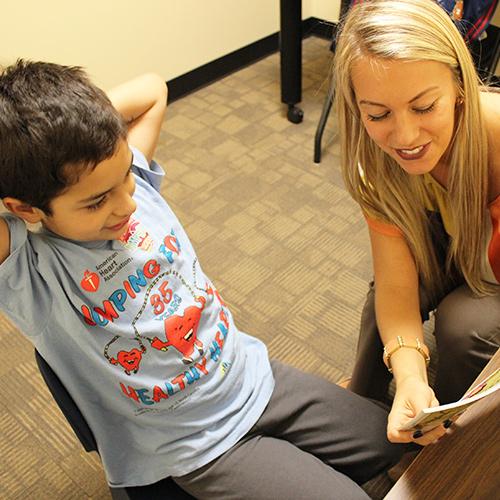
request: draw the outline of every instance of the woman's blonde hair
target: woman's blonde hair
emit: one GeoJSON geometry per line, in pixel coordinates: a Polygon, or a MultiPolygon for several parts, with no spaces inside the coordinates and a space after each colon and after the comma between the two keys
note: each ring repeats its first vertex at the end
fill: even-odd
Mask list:
{"type": "Polygon", "coordinates": [[[444,274],[454,262],[472,290],[479,295],[492,293],[492,286],[481,279],[485,248],[488,175],[487,139],[480,104],[480,83],[471,56],[461,35],[445,11],[432,0],[369,0],[351,8],[337,40],[334,65],[335,102],[339,120],[341,143],[341,160],[344,179],[349,192],[365,212],[376,218],[395,224],[404,234],[414,257],[420,276],[429,290],[437,294],[443,290],[444,274]],[[413,176],[406,173],[395,160],[381,150],[368,135],[362,123],[351,80],[351,70],[356,60],[365,56],[391,60],[436,61],[447,65],[451,70],[456,83],[457,101],[455,129],[446,160],[449,167],[448,180],[449,204],[454,234],[451,239],[446,269],[442,269],[435,254],[427,216],[422,201],[424,186],[422,176],[413,176]]]}

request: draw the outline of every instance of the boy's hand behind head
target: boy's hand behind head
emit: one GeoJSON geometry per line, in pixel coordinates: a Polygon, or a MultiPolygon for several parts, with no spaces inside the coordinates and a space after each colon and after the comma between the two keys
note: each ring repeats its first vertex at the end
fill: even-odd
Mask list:
{"type": "Polygon", "coordinates": [[[130,144],[138,148],[150,162],[153,158],[165,112],[167,101],[168,90],[164,79],[155,74],[149,73],[138,77],[110,90],[108,94],[111,101],[128,125],[128,140],[130,144]]]}

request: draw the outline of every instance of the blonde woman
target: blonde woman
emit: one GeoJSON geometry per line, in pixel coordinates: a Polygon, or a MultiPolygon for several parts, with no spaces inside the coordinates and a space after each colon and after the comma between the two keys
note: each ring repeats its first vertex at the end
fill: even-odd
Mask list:
{"type": "Polygon", "coordinates": [[[452,401],[460,397],[498,348],[500,335],[500,93],[481,87],[470,55],[461,35],[445,11],[431,0],[372,0],[353,6],[337,42],[334,73],[336,89],[336,103],[340,124],[343,173],[348,190],[361,207],[368,223],[374,270],[374,283],[370,289],[363,313],[356,363],[349,388],[357,393],[377,399],[384,399],[391,374],[395,378],[396,392],[388,422],[388,438],[395,442],[416,442],[425,446],[445,433],[443,425],[425,434],[400,431],[401,425],[422,408],[452,401]],[[438,363],[434,391],[429,385],[427,374],[429,351],[424,342],[422,323],[434,309],[438,363]]]}

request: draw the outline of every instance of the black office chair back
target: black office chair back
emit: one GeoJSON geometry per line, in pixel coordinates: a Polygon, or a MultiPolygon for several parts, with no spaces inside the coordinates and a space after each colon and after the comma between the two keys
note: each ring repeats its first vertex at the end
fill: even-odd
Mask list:
{"type": "MultiPolygon", "coordinates": [[[[91,430],[84,417],[69,393],[51,367],[35,348],[35,359],[41,374],[48,388],[57,404],[79,440],[87,452],[98,451],[97,443],[91,430]]],[[[185,492],[170,478],[166,478],[156,483],[150,485],[134,487],[116,488],[109,488],[114,499],[147,500],[193,500],[193,497],[185,492]]]]}
{"type": "Polygon", "coordinates": [[[35,358],[41,374],[54,399],[79,440],[87,452],[98,451],[95,439],[91,430],[77,406],[56,374],[40,354],[35,349],[35,358]]]}

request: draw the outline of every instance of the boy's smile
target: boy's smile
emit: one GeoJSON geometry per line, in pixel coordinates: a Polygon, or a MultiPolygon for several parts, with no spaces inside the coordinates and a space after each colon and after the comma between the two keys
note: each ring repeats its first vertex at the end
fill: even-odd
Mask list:
{"type": "Polygon", "coordinates": [[[70,239],[79,241],[112,240],[118,239],[126,230],[130,217],[136,208],[136,204],[132,197],[135,190],[135,180],[131,170],[133,155],[125,141],[121,141],[118,145],[116,152],[113,156],[100,162],[93,170],[88,169],[80,176],[79,180],[51,202],[52,215],[44,215],[41,221],[44,227],[58,235],[70,239]]]}

